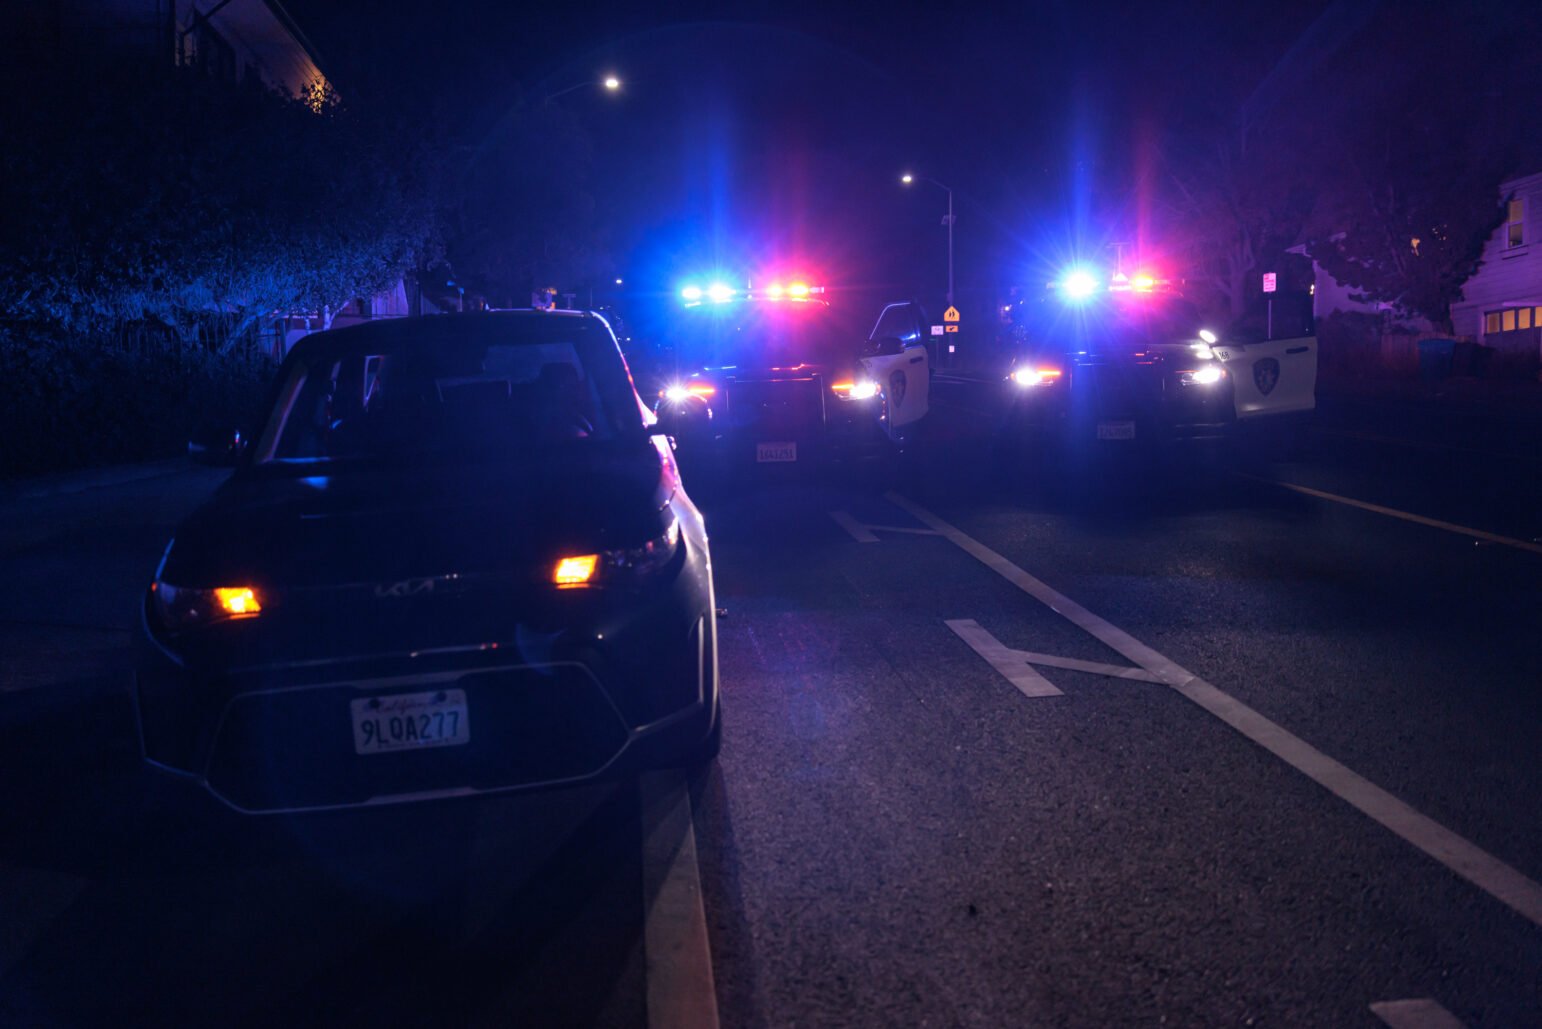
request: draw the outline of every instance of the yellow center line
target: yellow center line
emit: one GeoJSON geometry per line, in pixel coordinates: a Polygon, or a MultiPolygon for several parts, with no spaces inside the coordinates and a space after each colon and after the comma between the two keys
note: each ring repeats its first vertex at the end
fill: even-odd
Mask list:
{"type": "Polygon", "coordinates": [[[1233,473],[1241,478],[1277,486],[1320,499],[1331,501],[1360,509],[1491,543],[1507,546],[1542,555],[1542,545],[1415,514],[1376,504],[1270,478],[1239,473],[1233,473]]]}

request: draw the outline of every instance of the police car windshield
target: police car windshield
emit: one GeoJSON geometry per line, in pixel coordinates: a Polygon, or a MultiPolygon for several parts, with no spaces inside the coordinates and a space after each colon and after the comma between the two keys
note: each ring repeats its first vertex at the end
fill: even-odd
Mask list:
{"type": "Polygon", "coordinates": [[[821,303],[767,302],[750,301],[724,305],[706,305],[684,311],[676,340],[677,352],[692,362],[706,366],[769,367],[802,364],[826,364],[852,361],[857,350],[856,335],[833,317],[828,307],[821,303]]]}
{"type": "Polygon", "coordinates": [[[1077,349],[1120,349],[1175,342],[1191,342],[1197,338],[1202,322],[1197,308],[1181,298],[1141,293],[1106,294],[1082,304],[1066,303],[1055,297],[1039,306],[1024,319],[1027,338],[1030,342],[1072,344],[1077,349]]]}

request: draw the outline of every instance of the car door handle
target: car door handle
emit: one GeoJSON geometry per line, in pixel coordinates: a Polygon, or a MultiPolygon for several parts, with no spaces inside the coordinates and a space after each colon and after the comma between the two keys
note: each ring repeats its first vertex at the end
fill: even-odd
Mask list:
{"type": "Polygon", "coordinates": [[[909,359],[909,363],[913,364],[922,362],[924,359],[924,355],[918,355],[909,359]]]}
{"type": "Polygon", "coordinates": [[[1287,354],[1298,354],[1307,352],[1310,348],[1304,345],[1296,347],[1287,348],[1285,352],[1287,354]]]}

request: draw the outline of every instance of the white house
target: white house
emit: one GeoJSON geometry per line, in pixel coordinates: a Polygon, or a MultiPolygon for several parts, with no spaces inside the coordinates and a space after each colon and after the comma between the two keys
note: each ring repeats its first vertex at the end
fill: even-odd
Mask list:
{"type": "Polygon", "coordinates": [[[1479,338],[1483,343],[1505,350],[1537,349],[1542,338],[1542,208],[1542,172],[1506,181],[1500,188],[1506,203],[1504,220],[1486,244],[1480,269],[1463,285],[1464,299],[1451,307],[1455,333],[1479,338]]]}
{"type": "MultiPolygon", "coordinates": [[[[1314,319],[1320,321],[1337,312],[1376,315],[1391,317],[1395,315],[1395,306],[1387,302],[1355,300],[1357,288],[1343,285],[1323,269],[1316,261],[1312,261],[1313,282],[1312,289],[1312,307],[1314,319]]],[[[1426,319],[1405,315],[1395,319],[1398,324],[1421,333],[1430,330],[1431,326],[1426,319]]],[[[1301,244],[1288,248],[1288,252],[1307,258],[1307,244],[1301,244]]]]}

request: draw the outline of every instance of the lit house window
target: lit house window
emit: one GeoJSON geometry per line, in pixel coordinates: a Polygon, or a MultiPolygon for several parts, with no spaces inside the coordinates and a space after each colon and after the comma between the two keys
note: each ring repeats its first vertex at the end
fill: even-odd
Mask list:
{"type": "Polygon", "coordinates": [[[1484,316],[1484,333],[1488,334],[1536,328],[1542,328],[1542,306],[1529,306],[1520,308],[1511,308],[1487,312],[1484,316]]]}
{"type": "Polygon", "coordinates": [[[1524,203],[1522,199],[1512,199],[1507,203],[1506,224],[1505,230],[1507,247],[1511,249],[1525,244],[1523,223],[1524,203]]]}

